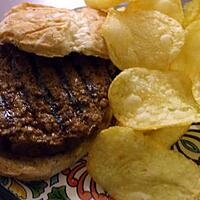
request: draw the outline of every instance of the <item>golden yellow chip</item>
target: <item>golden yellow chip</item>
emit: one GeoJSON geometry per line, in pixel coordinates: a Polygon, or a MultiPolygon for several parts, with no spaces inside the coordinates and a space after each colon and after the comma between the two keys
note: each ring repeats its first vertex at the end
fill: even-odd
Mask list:
{"type": "Polygon", "coordinates": [[[192,0],[191,2],[191,0],[187,2],[184,7],[185,15],[184,24],[185,28],[187,26],[194,21],[200,19],[200,0],[192,0]]]}
{"type": "Polygon", "coordinates": [[[97,9],[107,9],[118,5],[123,2],[126,2],[122,0],[85,0],[86,5],[88,5],[90,7],[97,9]]]}
{"type": "Polygon", "coordinates": [[[171,69],[179,71],[182,71],[190,76],[193,81],[193,77],[199,72],[200,72],[200,20],[196,20],[198,21],[195,21],[186,28],[186,32],[185,43],[183,47],[181,52],[171,65],[171,69]]]}
{"type": "Polygon", "coordinates": [[[181,71],[187,74],[191,79],[193,83],[193,87],[192,89],[194,97],[198,104],[200,105],[200,56],[200,20],[199,20],[192,22],[186,29],[186,34],[185,43],[183,47],[181,52],[175,60],[171,65],[171,70],[181,71]]]}
{"type": "Polygon", "coordinates": [[[136,130],[152,130],[165,127],[174,126],[187,126],[194,122],[199,122],[200,120],[199,111],[198,106],[193,98],[192,91],[192,84],[189,78],[180,72],[164,72],[157,70],[151,70],[144,68],[133,68],[131,69],[127,69],[120,73],[112,83],[110,87],[108,96],[113,113],[116,118],[122,125],[134,128],[136,130]]]}
{"type": "Polygon", "coordinates": [[[161,12],[175,19],[182,24],[183,22],[184,16],[183,9],[182,5],[181,0],[163,0],[134,0],[129,4],[128,9],[129,10],[132,12],[139,10],[156,10],[161,12]]]}
{"type": "Polygon", "coordinates": [[[192,90],[194,98],[199,105],[200,105],[200,73],[198,73],[194,76],[193,77],[193,85],[192,90]]]}
{"type": "Polygon", "coordinates": [[[175,127],[172,127],[159,129],[154,131],[149,131],[145,133],[145,135],[155,142],[167,148],[168,149],[170,149],[172,145],[176,143],[180,138],[180,137],[186,133],[189,128],[189,126],[184,126],[180,127],[179,126],[175,127]]]}
{"type": "Polygon", "coordinates": [[[171,150],[169,150],[154,142],[140,133],[136,133],[130,128],[116,127],[112,127],[100,133],[95,140],[89,152],[88,167],[89,174],[107,191],[108,191],[115,200],[196,200],[200,198],[200,171],[197,165],[180,154],[171,150]]]}
{"type": "Polygon", "coordinates": [[[164,69],[168,68],[169,64],[174,60],[180,51],[184,43],[185,32],[180,24],[175,20],[168,16],[157,11],[151,11],[121,12],[113,10],[108,16],[106,21],[102,27],[102,33],[104,37],[108,47],[110,57],[114,64],[120,69],[124,69],[132,67],[143,67],[155,69],[164,69]]]}

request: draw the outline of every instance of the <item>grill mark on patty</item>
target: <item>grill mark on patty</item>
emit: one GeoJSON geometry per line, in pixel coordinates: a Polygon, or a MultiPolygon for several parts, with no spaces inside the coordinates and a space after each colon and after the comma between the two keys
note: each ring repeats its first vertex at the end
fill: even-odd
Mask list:
{"type": "Polygon", "coordinates": [[[100,110],[104,110],[103,109],[108,106],[107,95],[107,93],[111,80],[107,71],[105,64],[101,59],[90,57],[86,61],[86,58],[82,56],[80,59],[81,59],[81,64],[84,63],[84,70],[81,70],[82,67],[81,67],[79,63],[77,63],[76,57],[73,57],[73,61],[79,65],[79,70],[80,70],[79,74],[81,78],[85,79],[90,81],[90,85],[94,85],[93,91],[94,89],[95,91],[95,95],[92,96],[92,99],[95,104],[99,104],[100,106],[96,109],[100,110]],[[102,87],[100,86],[104,85],[104,87],[102,87]]]}
{"type": "MultiPolygon", "coordinates": [[[[87,136],[88,128],[89,124],[87,122],[84,117],[87,111],[86,109],[88,105],[88,102],[86,105],[85,101],[79,100],[82,95],[83,94],[78,94],[74,91],[74,87],[71,81],[76,79],[76,77],[74,73],[74,67],[71,62],[67,62],[65,57],[65,59],[61,58],[57,58],[53,60],[54,73],[55,72],[56,74],[55,79],[58,83],[60,87],[58,88],[62,90],[59,92],[63,95],[62,96],[60,104],[64,105],[63,106],[59,113],[60,114],[65,117],[64,121],[67,128],[69,128],[69,133],[66,137],[71,138],[77,137],[77,134],[80,138],[84,138],[86,134],[87,136]],[[70,76],[67,75],[70,74],[70,76]],[[64,104],[63,102],[64,99],[64,104]]],[[[82,90],[80,84],[80,82],[76,83],[80,86],[79,89],[82,90]]],[[[67,60],[70,60],[70,55],[69,57],[68,55],[67,60]]]]}
{"type": "MultiPolygon", "coordinates": [[[[87,77],[86,70],[83,69],[83,65],[85,67],[90,67],[90,63],[88,61],[89,56],[86,60],[86,58],[82,56],[79,58],[79,62],[78,63],[76,58],[72,56],[71,60],[74,66],[74,68],[76,72],[79,77],[80,81],[81,80],[85,87],[86,93],[91,96],[91,100],[90,100],[95,106],[95,110],[99,113],[100,113],[100,109],[96,106],[95,101],[96,98],[97,100],[97,88],[93,83],[91,79],[91,77],[87,77]],[[81,65],[80,63],[81,61],[81,65]]],[[[92,125],[91,123],[91,127],[89,131],[90,133],[94,132],[99,129],[98,128],[96,125],[92,125]]],[[[94,65],[93,67],[95,67],[94,65]]]]}
{"type": "Polygon", "coordinates": [[[103,79],[99,80],[107,86],[106,90],[107,89],[108,89],[109,86],[112,81],[112,79],[109,72],[109,68],[108,66],[107,68],[108,64],[106,60],[99,60],[99,62],[98,62],[93,58],[95,57],[91,57],[90,62],[91,66],[95,66],[97,74],[98,73],[102,78],[103,76],[103,79]]]}
{"type": "Polygon", "coordinates": [[[43,79],[42,73],[40,71],[39,67],[37,67],[37,65],[34,59],[32,57],[31,60],[31,67],[32,73],[36,81],[36,83],[38,87],[42,93],[44,98],[44,100],[48,105],[50,109],[52,115],[55,119],[57,123],[60,126],[61,130],[65,130],[66,128],[62,122],[62,117],[58,114],[59,108],[56,101],[55,100],[54,96],[52,95],[50,90],[49,89],[46,85],[43,79]]]}
{"type": "MultiPolygon", "coordinates": [[[[68,73],[71,75],[68,80],[69,81],[75,96],[78,96],[76,97],[80,103],[81,101],[83,106],[83,108],[82,106],[84,112],[80,115],[81,120],[83,121],[91,127],[86,134],[92,134],[97,128],[98,130],[98,126],[95,124],[94,123],[99,120],[101,121],[103,119],[98,117],[101,116],[100,111],[100,109],[96,106],[93,96],[91,99],[90,97],[90,93],[89,96],[88,97],[89,90],[88,92],[87,87],[85,84],[83,80],[84,79],[86,79],[86,77],[84,78],[85,74],[83,72],[82,77],[79,72],[80,71],[76,66],[77,63],[75,61],[73,55],[67,61],[64,66],[66,71],[65,72],[67,75],[68,73]],[[94,112],[90,113],[91,108],[94,112]],[[68,65],[71,65],[70,69],[69,67],[68,69],[68,65]]],[[[86,71],[87,69],[87,68],[88,62],[83,63],[86,71]]],[[[82,58],[80,55],[78,61],[82,63],[82,58]]],[[[88,56],[88,58],[86,60],[90,58],[88,56]]]]}
{"type": "MultiPolygon", "coordinates": [[[[0,88],[1,103],[3,111],[2,112],[1,119],[1,123],[0,128],[1,126],[0,132],[3,134],[12,134],[13,132],[12,130],[8,131],[3,129],[9,129],[9,127],[17,125],[20,126],[24,123],[23,119],[23,115],[19,114],[18,116],[14,111],[16,106],[17,107],[21,110],[23,110],[23,103],[20,98],[19,93],[16,93],[14,87],[13,88],[14,84],[13,77],[10,65],[11,65],[12,56],[10,54],[12,53],[12,49],[8,49],[11,51],[7,51],[8,48],[4,46],[4,47],[0,50],[4,52],[0,54],[4,56],[1,56],[0,63],[1,67],[0,72],[0,84],[1,84],[0,88]]],[[[29,120],[29,117],[27,117],[27,120],[29,120]]],[[[23,112],[24,111],[20,112],[23,113],[23,112]]]]}
{"type": "Polygon", "coordinates": [[[97,97],[97,89],[96,87],[92,82],[89,77],[86,77],[86,75],[83,69],[83,65],[88,66],[88,61],[82,57],[81,58],[81,66],[80,64],[76,59],[72,59],[73,64],[74,62],[75,69],[80,78],[84,84],[85,84],[87,93],[92,97],[95,98],[97,97]]]}
{"type": "Polygon", "coordinates": [[[44,125],[38,120],[37,111],[36,106],[35,108],[31,102],[29,89],[25,87],[25,83],[30,84],[28,80],[28,82],[24,82],[23,79],[24,74],[26,77],[25,71],[29,68],[29,63],[27,63],[28,66],[21,66],[20,59],[24,59],[25,61],[26,57],[20,52],[17,53],[19,54],[17,54],[11,58],[10,59],[11,61],[10,66],[12,74],[17,83],[15,86],[16,90],[18,91],[21,98],[25,106],[27,111],[30,113],[34,120],[33,124],[31,124],[32,127],[36,127],[35,128],[40,130],[41,131],[45,134],[47,133],[47,131],[44,125]],[[18,60],[19,58],[20,60],[18,60]]]}
{"type": "MultiPolygon", "coordinates": [[[[55,72],[56,72],[58,77],[59,77],[61,85],[62,85],[62,87],[66,93],[69,100],[69,102],[76,111],[77,113],[81,113],[84,106],[84,104],[77,99],[73,93],[73,92],[69,84],[69,80],[67,76],[65,74],[65,70],[64,72],[63,67],[56,67],[55,63],[54,62],[54,66],[55,72]]],[[[64,64],[60,61],[56,61],[62,66],[64,64]]]]}
{"type": "Polygon", "coordinates": [[[80,84],[80,80],[77,79],[73,64],[71,62],[71,57],[69,56],[67,60],[57,60],[59,67],[54,66],[54,68],[60,81],[60,83],[65,93],[69,103],[71,105],[73,114],[75,119],[76,124],[78,121],[82,127],[79,126],[79,130],[81,127],[81,132],[77,130],[76,125],[72,125],[74,132],[75,130],[75,135],[78,134],[82,137],[82,135],[86,135],[88,131],[87,127],[89,126],[88,122],[85,117],[86,112],[87,114],[87,110],[88,102],[86,101],[87,97],[81,92],[82,81],[80,84]],[[79,86],[80,93],[77,95],[75,88],[79,86]],[[78,83],[73,83],[76,79],[78,83]],[[70,76],[67,75],[70,74],[70,76]]]}
{"type": "Polygon", "coordinates": [[[112,80],[108,72],[108,68],[105,60],[100,60],[100,58],[98,63],[94,58],[95,57],[91,57],[90,62],[91,67],[94,66],[95,66],[96,70],[96,72],[100,77],[101,75],[102,79],[99,79],[99,84],[96,85],[98,86],[102,84],[106,86],[104,88],[98,87],[97,86],[98,90],[97,91],[101,93],[102,91],[103,96],[101,95],[99,96],[104,97],[105,97],[105,93],[107,97],[107,92],[109,88],[110,84],[112,81],[112,80]]]}
{"type": "Polygon", "coordinates": [[[22,75],[18,69],[17,66],[17,56],[14,56],[11,61],[10,65],[12,74],[13,74],[14,79],[16,79],[16,81],[20,81],[18,82],[20,83],[15,86],[20,95],[23,100],[25,106],[28,112],[30,112],[33,116],[35,115],[35,111],[32,107],[29,101],[28,96],[28,92],[25,87],[21,80],[22,75]]]}
{"type": "Polygon", "coordinates": [[[3,114],[4,117],[6,121],[9,125],[13,123],[14,121],[13,116],[13,112],[11,111],[11,107],[9,102],[5,97],[3,94],[0,96],[0,107],[2,107],[4,109],[3,114]]]}

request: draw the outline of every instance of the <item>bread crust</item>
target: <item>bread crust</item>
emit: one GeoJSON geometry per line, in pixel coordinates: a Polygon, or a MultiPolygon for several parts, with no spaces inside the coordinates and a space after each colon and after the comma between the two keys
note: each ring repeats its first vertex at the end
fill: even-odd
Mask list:
{"type": "Polygon", "coordinates": [[[49,57],[62,57],[71,53],[72,52],[76,52],[88,55],[97,56],[105,58],[108,58],[107,48],[104,40],[100,32],[101,26],[105,19],[106,15],[105,13],[91,8],[82,8],[74,10],[71,10],[28,3],[21,3],[10,10],[0,24],[0,43],[11,43],[25,51],[34,53],[38,55],[49,57]]]}
{"type": "Polygon", "coordinates": [[[89,142],[83,142],[79,147],[72,151],[73,152],[60,154],[54,156],[42,158],[31,158],[15,157],[15,156],[4,153],[0,153],[0,175],[7,176],[15,177],[16,178],[23,181],[34,181],[45,180],[57,173],[67,168],[87,153],[89,142]]]}

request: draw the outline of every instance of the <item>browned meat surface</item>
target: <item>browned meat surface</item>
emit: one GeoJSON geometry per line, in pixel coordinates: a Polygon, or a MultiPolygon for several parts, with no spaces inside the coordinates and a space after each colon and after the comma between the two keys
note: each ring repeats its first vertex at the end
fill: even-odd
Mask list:
{"type": "Polygon", "coordinates": [[[89,57],[73,54],[64,58],[46,58],[40,57],[20,51],[15,47],[8,45],[0,46],[0,147],[6,151],[27,156],[32,156],[51,155],[60,152],[71,150],[86,138],[96,133],[103,123],[108,107],[107,91],[111,82],[111,73],[115,72],[110,62],[99,58],[89,57]]]}

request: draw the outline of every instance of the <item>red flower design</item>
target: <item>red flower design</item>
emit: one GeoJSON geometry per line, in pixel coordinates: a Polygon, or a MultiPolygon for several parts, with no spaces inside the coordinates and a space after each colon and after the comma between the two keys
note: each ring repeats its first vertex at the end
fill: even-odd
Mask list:
{"type": "Polygon", "coordinates": [[[92,178],[90,178],[90,191],[86,191],[84,188],[84,185],[86,181],[86,178],[89,176],[87,171],[86,169],[86,165],[87,161],[84,157],[83,159],[79,160],[74,167],[68,169],[63,171],[62,173],[66,176],[68,185],[71,187],[76,188],[77,192],[78,195],[81,200],[113,200],[108,194],[104,193],[99,193],[97,190],[96,184],[92,178]],[[77,178],[75,177],[77,173],[80,173],[80,171],[83,171],[81,175],[77,178]]]}

